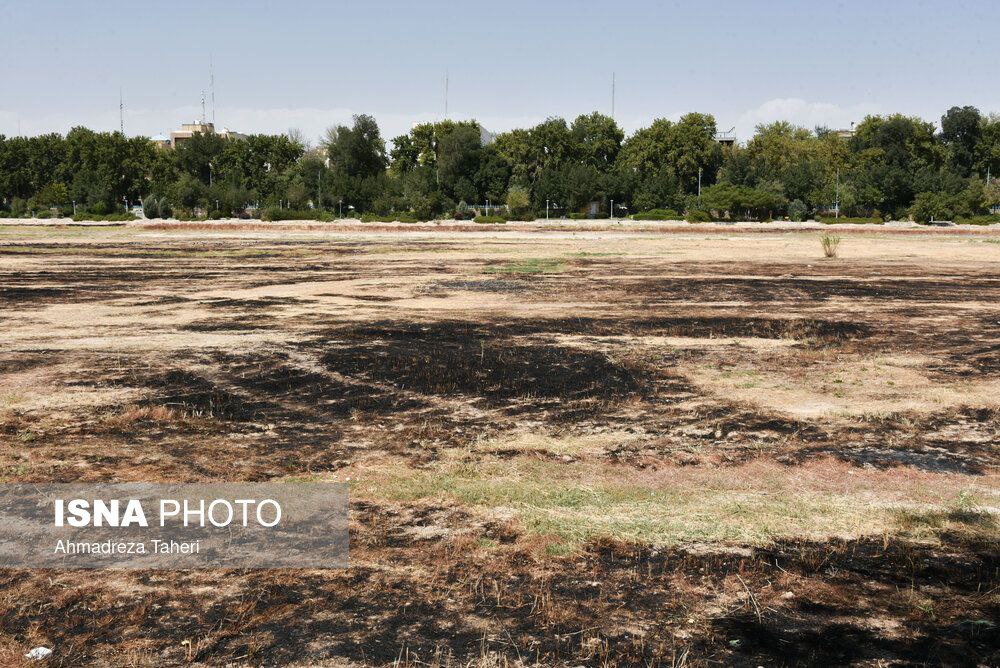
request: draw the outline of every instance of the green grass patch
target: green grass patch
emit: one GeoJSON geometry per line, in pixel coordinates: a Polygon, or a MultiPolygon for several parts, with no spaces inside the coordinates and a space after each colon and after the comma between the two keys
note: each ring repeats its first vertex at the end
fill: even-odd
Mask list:
{"type": "Polygon", "coordinates": [[[660,545],[699,541],[762,545],[779,538],[803,537],[814,538],[836,535],[908,532],[933,535],[935,531],[961,523],[991,530],[995,517],[973,510],[918,503],[908,516],[895,506],[874,501],[865,490],[802,489],[791,473],[760,474],[750,485],[737,477],[694,473],[677,477],[638,479],[633,471],[589,467],[586,463],[559,464],[531,459],[475,461],[446,458],[436,469],[393,468],[351,484],[363,495],[403,502],[434,501],[512,512],[529,532],[555,538],[569,547],[596,537],[606,536],[660,545]]]}

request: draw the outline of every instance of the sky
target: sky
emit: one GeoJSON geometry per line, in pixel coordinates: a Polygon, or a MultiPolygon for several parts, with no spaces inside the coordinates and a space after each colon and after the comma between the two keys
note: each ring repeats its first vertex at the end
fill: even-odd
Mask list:
{"type": "Polygon", "coordinates": [[[506,0],[502,2],[415,0],[404,2],[234,1],[0,0],[0,135],[62,133],[79,124],[99,130],[118,130],[121,89],[126,134],[163,134],[201,116],[204,90],[209,121],[244,133],[276,133],[295,128],[314,141],[331,125],[349,123],[353,113],[369,113],[379,121],[385,139],[407,132],[414,123],[444,118],[446,73],[448,118],[477,120],[493,133],[532,125],[551,116],[573,117],[596,110],[610,115],[614,77],[614,117],[629,133],[661,117],[675,119],[692,110],[714,114],[720,131],[735,127],[738,138],[748,139],[757,123],[785,120],[804,126],[846,127],[870,114],[901,112],[936,122],[950,106],[970,104],[985,112],[1000,112],[1000,3],[995,0],[740,1],[674,2],[648,0],[506,0]],[[210,79],[214,71],[214,111],[210,79]]]}

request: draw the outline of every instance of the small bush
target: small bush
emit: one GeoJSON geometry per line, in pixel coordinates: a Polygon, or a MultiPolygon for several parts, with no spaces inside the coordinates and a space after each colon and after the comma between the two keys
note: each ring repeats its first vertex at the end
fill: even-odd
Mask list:
{"type": "Polygon", "coordinates": [[[407,212],[385,215],[381,215],[370,213],[361,214],[360,218],[361,222],[368,223],[373,223],[377,222],[384,223],[400,222],[409,224],[423,222],[414,214],[407,212]]]}
{"type": "Polygon", "coordinates": [[[168,200],[164,197],[149,196],[142,202],[144,215],[148,219],[164,219],[169,218],[173,215],[173,211],[168,200]]]}
{"type": "Polygon", "coordinates": [[[633,220],[646,221],[677,220],[681,218],[678,212],[672,209],[651,209],[640,213],[633,214],[631,217],[633,220]]]}
{"type": "Polygon", "coordinates": [[[823,234],[820,240],[823,251],[825,257],[830,258],[837,257],[839,247],[841,240],[839,236],[827,234],[823,234]]]}
{"type": "Polygon", "coordinates": [[[567,218],[573,220],[584,220],[589,219],[589,215],[585,213],[573,212],[567,213],[567,218]]]}
{"type": "Polygon", "coordinates": [[[983,215],[959,218],[954,221],[958,224],[971,225],[987,225],[1000,224],[1000,215],[995,214],[993,215],[983,215]]]}
{"type": "Polygon", "coordinates": [[[488,216],[482,215],[480,216],[476,216],[474,220],[476,223],[483,224],[502,224],[507,222],[507,219],[502,216],[492,215],[488,216]]]}
{"type": "Polygon", "coordinates": [[[71,217],[74,222],[125,222],[137,220],[132,213],[121,213],[101,214],[81,212],[71,217]]]}
{"type": "Polygon", "coordinates": [[[788,216],[791,221],[796,222],[800,222],[804,220],[808,214],[808,208],[805,203],[797,199],[790,203],[788,210],[788,216]]]}
{"type": "Polygon", "coordinates": [[[818,221],[827,224],[881,224],[885,221],[880,217],[848,217],[842,216],[838,218],[830,217],[820,217],[818,221]]]}
{"type": "Polygon", "coordinates": [[[327,212],[320,209],[284,209],[271,207],[264,210],[261,215],[261,220],[271,222],[297,220],[311,220],[329,222],[333,220],[332,215],[327,212]]]}
{"type": "Polygon", "coordinates": [[[712,220],[711,216],[708,212],[701,210],[691,210],[686,213],[685,220],[690,223],[698,223],[709,222],[712,220]]]}

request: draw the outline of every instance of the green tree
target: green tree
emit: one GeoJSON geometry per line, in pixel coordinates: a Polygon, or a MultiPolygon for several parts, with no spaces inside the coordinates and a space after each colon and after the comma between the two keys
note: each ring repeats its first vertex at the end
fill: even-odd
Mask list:
{"type": "Polygon", "coordinates": [[[614,164],[625,134],[613,119],[597,112],[586,115],[581,115],[576,118],[570,127],[570,132],[573,144],[572,150],[574,158],[584,164],[589,165],[601,171],[607,171],[614,164]]]}
{"type": "Polygon", "coordinates": [[[950,167],[958,174],[963,177],[969,176],[976,161],[976,153],[982,137],[983,119],[978,109],[972,106],[956,107],[949,108],[941,120],[941,137],[947,149],[950,167]]]}
{"type": "Polygon", "coordinates": [[[381,173],[387,166],[386,148],[376,121],[372,116],[362,114],[353,116],[353,125],[349,127],[341,125],[330,128],[327,132],[323,145],[326,150],[332,168],[352,177],[368,177],[381,173]]]}

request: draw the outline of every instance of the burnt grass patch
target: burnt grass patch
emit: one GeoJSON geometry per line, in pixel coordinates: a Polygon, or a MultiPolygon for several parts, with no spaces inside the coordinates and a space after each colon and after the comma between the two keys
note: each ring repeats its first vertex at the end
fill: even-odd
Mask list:
{"type": "Polygon", "coordinates": [[[406,322],[381,322],[368,326],[345,328],[328,332],[330,337],[348,337],[358,339],[375,339],[383,337],[443,339],[459,336],[487,341],[493,338],[551,334],[574,334],[600,336],[646,335],[679,336],[702,338],[748,337],[781,339],[786,338],[811,338],[827,341],[862,339],[874,336],[877,332],[870,324],[860,322],[806,318],[715,316],[647,317],[581,317],[511,320],[489,323],[476,323],[465,321],[441,321],[425,324],[406,322]]]}
{"type": "Polygon", "coordinates": [[[276,322],[273,317],[256,315],[252,320],[240,318],[216,318],[194,321],[179,327],[180,331],[203,332],[234,331],[252,331],[272,328],[276,322]]]}
{"type": "Polygon", "coordinates": [[[267,397],[270,401],[306,407],[317,415],[330,419],[346,419],[356,412],[384,415],[418,410],[427,407],[427,402],[411,396],[405,396],[364,382],[350,382],[293,364],[286,352],[267,355],[235,355],[220,353],[214,356],[214,360],[236,386],[256,396],[267,397]]]}
{"type": "Polygon", "coordinates": [[[213,383],[205,378],[186,370],[174,369],[161,374],[153,376],[146,381],[145,385],[158,391],[154,400],[156,404],[176,408],[194,417],[206,417],[224,420],[241,422],[250,421],[259,416],[259,412],[252,404],[213,383]]]}
{"type": "Polygon", "coordinates": [[[622,286],[632,302],[649,300],[689,302],[728,301],[758,302],[771,301],[804,303],[811,301],[825,301],[838,298],[861,299],[883,302],[893,301],[922,303],[931,302],[981,301],[995,303],[1000,300],[1000,279],[979,276],[943,277],[939,280],[879,278],[854,278],[801,276],[735,277],[726,276],[670,278],[637,281],[627,280],[622,286]]]}
{"type": "Polygon", "coordinates": [[[520,340],[466,323],[435,323],[422,326],[409,324],[361,329],[347,334],[343,341],[331,344],[322,357],[323,364],[333,372],[428,395],[479,397],[493,405],[521,399],[574,401],[579,400],[613,401],[647,393],[652,377],[648,370],[611,359],[605,354],[556,345],[520,340]]]}
{"type": "Polygon", "coordinates": [[[460,666],[491,656],[495,665],[604,666],[735,665],[993,665],[1000,657],[1000,605],[990,593],[1000,586],[1000,555],[994,542],[945,533],[939,546],[879,537],[853,540],[779,541],[765,548],[714,552],[645,546],[605,539],[589,542],[578,554],[545,559],[510,526],[476,519],[455,508],[397,509],[356,502],[352,506],[352,567],[347,570],[318,571],[125,572],[112,584],[78,571],[0,570],[5,638],[20,647],[36,640],[54,648],[53,665],[121,665],[136,646],[156,665],[198,662],[215,666],[243,660],[258,666],[346,661],[375,666],[425,665],[438,656],[460,666]],[[429,535],[420,528],[443,529],[429,535]]]}

